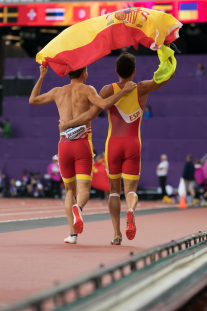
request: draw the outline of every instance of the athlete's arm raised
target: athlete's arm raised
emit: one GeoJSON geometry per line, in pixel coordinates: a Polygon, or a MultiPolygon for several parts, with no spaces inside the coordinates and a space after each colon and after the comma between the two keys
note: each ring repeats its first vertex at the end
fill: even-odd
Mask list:
{"type": "Polygon", "coordinates": [[[123,89],[122,89],[114,95],[104,99],[99,96],[94,87],[91,86],[87,88],[87,92],[86,95],[91,103],[102,109],[107,109],[114,105],[124,94],[131,91],[137,86],[134,82],[130,81],[128,81],[125,85],[123,89]]]}
{"type": "Polygon", "coordinates": [[[173,74],[168,80],[163,82],[159,84],[158,84],[153,80],[155,79],[150,80],[142,81],[138,83],[139,94],[140,96],[147,95],[150,93],[159,89],[162,87],[172,79],[175,75],[175,73],[173,73],[173,74]]]}
{"type": "Polygon", "coordinates": [[[48,68],[41,65],[40,68],[40,76],[37,82],[32,91],[29,101],[30,104],[35,105],[41,105],[49,103],[55,100],[55,96],[57,93],[57,88],[55,88],[51,90],[47,93],[40,95],[40,94],[42,83],[47,72],[48,68]]]}
{"type": "MultiPolygon", "coordinates": [[[[64,121],[60,120],[59,121],[59,128],[60,132],[64,132],[66,130],[71,127],[75,127],[77,126],[84,125],[96,118],[102,110],[102,109],[94,105],[92,105],[90,109],[87,111],[81,114],[77,117],[75,119],[71,120],[66,123],[64,121]]],[[[112,95],[113,95],[113,92],[111,84],[107,85],[105,85],[101,90],[99,94],[103,99],[107,98],[112,95]]]]}

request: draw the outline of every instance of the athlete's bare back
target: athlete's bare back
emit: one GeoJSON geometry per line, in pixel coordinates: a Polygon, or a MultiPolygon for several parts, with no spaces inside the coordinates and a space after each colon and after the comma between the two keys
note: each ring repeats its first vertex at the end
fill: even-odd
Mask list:
{"type": "MultiPolygon", "coordinates": [[[[88,86],[85,85],[81,83],[72,83],[70,84],[57,89],[57,96],[56,103],[58,110],[60,118],[62,121],[67,122],[75,118],[84,112],[88,111],[90,108],[91,104],[86,95],[88,86]]],[[[86,125],[87,128],[90,127],[91,123],[89,120],[86,125]]]]}

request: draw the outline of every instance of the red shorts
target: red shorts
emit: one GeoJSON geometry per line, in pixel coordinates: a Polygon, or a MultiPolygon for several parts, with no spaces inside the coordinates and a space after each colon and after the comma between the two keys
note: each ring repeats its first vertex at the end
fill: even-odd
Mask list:
{"type": "Polygon", "coordinates": [[[114,179],[120,178],[123,174],[123,178],[133,180],[139,180],[140,175],[141,161],[141,145],[140,141],[138,137],[121,137],[111,136],[106,142],[106,150],[105,154],[107,171],[109,178],[114,179]]]}
{"type": "Polygon", "coordinates": [[[92,141],[87,138],[71,141],[64,137],[62,137],[59,143],[58,149],[59,161],[60,170],[62,178],[65,183],[69,183],[77,179],[84,179],[92,181],[93,154],[92,141]]]}

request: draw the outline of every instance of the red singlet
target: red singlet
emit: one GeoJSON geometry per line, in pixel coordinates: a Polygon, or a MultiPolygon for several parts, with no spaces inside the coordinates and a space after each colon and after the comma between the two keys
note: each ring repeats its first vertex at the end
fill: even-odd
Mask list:
{"type": "MultiPolygon", "coordinates": [[[[140,127],[143,111],[139,103],[138,86],[129,93],[124,95],[115,105],[108,109],[108,116],[109,124],[108,137],[106,143],[105,153],[106,161],[106,165],[108,176],[112,179],[116,179],[121,177],[123,173],[123,178],[133,180],[138,180],[140,175],[141,159],[141,146],[140,127]]],[[[121,89],[117,83],[112,83],[114,94],[118,92],[121,89]]]]}

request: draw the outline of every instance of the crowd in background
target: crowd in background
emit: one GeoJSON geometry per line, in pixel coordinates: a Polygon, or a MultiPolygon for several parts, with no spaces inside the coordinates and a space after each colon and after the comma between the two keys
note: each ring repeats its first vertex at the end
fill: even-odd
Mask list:
{"type": "Polygon", "coordinates": [[[207,202],[207,159],[205,160],[203,164],[202,163],[200,159],[197,159],[194,164],[193,161],[193,156],[189,154],[186,158],[186,162],[184,168],[182,176],[184,180],[186,188],[186,193],[191,195],[193,199],[194,200],[190,203],[193,205],[200,202],[202,200],[204,203],[207,202]]]}
{"type": "MultiPolygon", "coordinates": [[[[207,158],[202,163],[200,159],[195,160],[195,163],[193,163],[193,156],[189,154],[186,158],[186,162],[182,173],[182,177],[184,181],[186,192],[186,196],[190,195],[192,200],[190,205],[194,205],[202,201],[204,205],[207,205],[207,158]]],[[[166,185],[169,167],[169,163],[168,160],[167,155],[163,154],[160,159],[160,162],[156,168],[156,172],[158,177],[161,190],[161,197],[163,201],[167,203],[171,203],[171,199],[166,190],[166,185]]]]}
{"type": "MultiPolygon", "coordinates": [[[[47,172],[42,178],[39,172],[28,172],[25,168],[22,172],[22,174],[19,180],[12,179],[8,180],[5,174],[0,169],[0,197],[32,197],[36,198],[40,197],[59,198],[65,199],[65,190],[60,173],[59,165],[57,156],[54,156],[51,163],[47,166],[47,172]]],[[[182,175],[181,176],[184,180],[186,188],[186,195],[190,195],[192,200],[191,204],[193,205],[202,202],[206,205],[207,203],[207,159],[202,163],[200,159],[197,159],[194,164],[192,155],[187,155],[182,175]]],[[[100,175],[93,179],[92,186],[93,188],[97,189],[97,194],[99,198],[107,201],[109,192],[108,179],[104,170],[99,168],[105,165],[104,153],[101,154],[95,155],[94,160],[94,177],[100,170],[100,175]],[[105,187],[103,184],[105,181],[105,187]]],[[[161,194],[160,198],[167,203],[172,203],[172,197],[166,191],[166,187],[169,165],[167,155],[163,154],[157,167],[156,172],[158,177],[161,190],[161,194]]]]}
{"type": "MultiPolygon", "coordinates": [[[[17,181],[13,177],[9,180],[4,172],[0,168],[0,197],[26,197],[41,198],[45,197],[52,198],[65,198],[65,191],[64,184],[61,177],[59,165],[58,160],[58,156],[53,156],[52,161],[47,168],[47,172],[41,177],[38,171],[29,172],[25,169],[23,170],[21,175],[17,181]]],[[[100,165],[104,167],[104,173],[108,183],[108,179],[105,170],[105,164],[104,153],[97,155],[94,147],[94,174],[98,174],[98,170],[100,169],[100,165]]],[[[108,186],[106,190],[101,187],[97,184],[96,188],[98,197],[106,201],[108,198],[108,186]]],[[[102,180],[103,176],[101,175],[98,179],[102,180]]],[[[96,186],[96,182],[91,184],[96,186]]],[[[103,175],[103,169],[101,173],[103,175]]]]}
{"type": "Polygon", "coordinates": [[[64,189],[64,185],[61,178],[59,166],[58,159],[55,155],[52,159],[52,161],[47,168],[47,173],[42,178],[39,172],[28,172],[25,168],[22,172],[21,177],[17,180],[13,179],[13,178],[8,181],[7,177],[0,169],[0,196],[7,197],[41,197],[62,198],[65,193],[64,189]]]}

